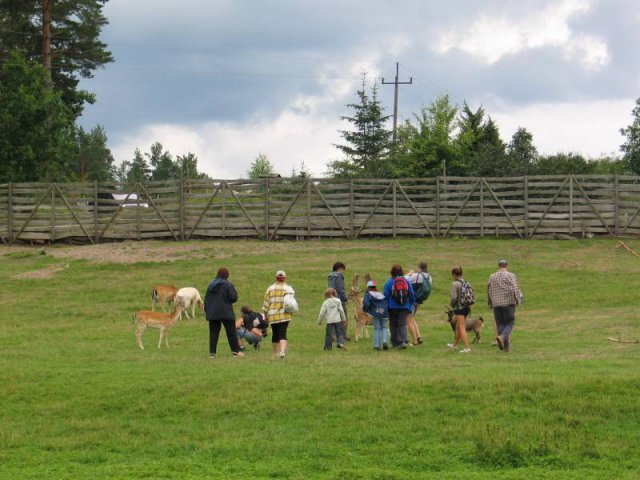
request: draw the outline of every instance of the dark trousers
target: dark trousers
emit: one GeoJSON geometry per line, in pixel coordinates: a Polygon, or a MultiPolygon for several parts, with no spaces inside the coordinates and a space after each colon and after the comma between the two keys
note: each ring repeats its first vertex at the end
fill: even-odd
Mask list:
{"type": "Polygon", "coordinates": [[[403,309],[389,309],[389,324],[391,340],[392,345],[397,347],[408,344],[407,333],[407,318],[410,311],[403,309]]]}
{"type": "Polygon", "coordinates": [[[494,314],[498,335],[502,336],[505,350],[510,350],[511,346],[511,333],[515,324],[515,315],[516,305],[507,305],[509,306],[494,307],[494,314]]]}
{"type": "Polygon", "coordinates": [[[344,341],[343,333],[342,322],[338,323],[326,323],[326,331],[324,349],[327,350],[332,350],[333,337],[335,334],[337,345],[344,345],[344,341]]]}
{"type": "Polygon", "coordinates": [[[231,319],[232,320],[209,320],[209,348],[210,354],[216,354],[219,335],[222,325],[224,325],[227,338],[232,352],[239,352],[240,350],[238,338],[235,325],[235,320],[231,319]]]}

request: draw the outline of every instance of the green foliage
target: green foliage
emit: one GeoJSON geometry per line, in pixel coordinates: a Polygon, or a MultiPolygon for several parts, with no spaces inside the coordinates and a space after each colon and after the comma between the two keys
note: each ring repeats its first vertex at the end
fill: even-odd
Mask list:
{"type": "Polygon", "coordinates": [[[28,61],[17,53],[12,53],[2,66],[0,73],[0,150],[0,182],[15,182],[63,180],[68,171],[67,160],[72,154],[74,147],[74,134],[73,117],[58,92],[49,89],[47,73],[43,67],[28,61]]]}
{"type": "Polygon", "coordinates": [[[247,173],[249,179],[255,180],[263,176],[267,176],[275,174],[274,167],[268,158],[266,154],[259,153],[255,160],[251,164],[250,168],[247,173]]]}
{"type": "MultiPolygon", "coordinates": [[[[233,239],[227,241],[127,243],[110,246],[127,258],[159,259],[135,264],[95,263],[106,250],[85,245],[73,251],[95,261],[61,259],[69,246],[1,256],[0,282],[2,367],[0,371],[0,478],[89,478],[414,479],[637,479],[640,420],[640,346],[607,342],[607,336],[640,339],[636,310],[640,284],[635,257],[616,247],[617,239],[566,242],[424,239],[354,241],[264,242],[233,239]],[[158,331],[149,329],[144,333],[145,352],[136,348],[131,317],[136,310],[149,309],[150,286],[157,283],[197,286],[202,293],[220,265],[228,267],[242,303],[257,308],[277,269],[285,269],[302,307],[289,328],[289,354],[285,360],[272,360],[269,337],[259,351],[250,350],[244,359],[232,359],[223,333],[215,362],[208,359],[208,330],[200,312],[196,320],[179,321],[169,332],[170,349],[157,350],[158,331]],[[390,265],[400,261],[407,271],[419,261],[428,261],[435,289],[416,317],[426,343],[403,351],[373,352],[371,338],[349,343],[347,351],[323,352],[324,328],[316,325],[328,272],[337,255],[347,266],[347,277],[368,271],[380,282],[387,278],[390,265]],[[508,258],[522,285],[527,303],[518,309],[512,354],[501,354],[492,345],[493,321],[482,286],[502,256],[508,258]],[[443,312],[449,293],[451,266],[460,264],[480,297],[472,312],[486,318],[482,339],[469,356],[447,351],[445,346],[453,337],[443,312]],[[69,263],[54,279],[18,278],[20,274],[69,263]],[[269,453],[250,457],[248,450],[265,447],[269,453]],[[171,262],[155,257],[165,247],[171,262]]],[[[639,240],[625,240],[632,249],[640,250],[639,240]]]]}
{"type": "Polygon", "coordinates": [[[72,173],[68,176],[71,180],[86,181],[108,181],[114,179],[114,159],[107,145],[107,136],[103,127],[98,125],[88,133],[81,127],[76,134],[76,143],[77,153],[71,164],[72,173]]]}
{"type": "MultiPolygon", "coordinates": [[[[95,70],[112,61],[113,57],[104,43],[99,40],[99,35],[108,22],[102,11],[107,0],[51,0],[51,40],[52,62],[51,78],[55,89],[61,93],[61,98],[74,117],[78,117],[82,111],[84,102],[94,103],[94,96],[86,91],[78,89],[79,78],[91,78],[95,70]]],[[[14,51],[21,51],[32,61],[39,63],[43,61],[42,42],[42,0],[0,0],[0,61],[6,61],[14,51]]]]}
{"type": "Polygon", "coordinates": [[[175,160],[169,151],[163,150],[163,145],[159,142],[154,142],[150,148],[150,152],[141,153],[139,149],[135,149],[133,161],[126,160],[113,169],[113,175],[118,182],[129,183],[156,181],[188,179],[197,179],[208,178],[207,175],[198,171],[198,158],[191,152],[185,155],[178,155],[175,160]]]}
{"type": "Polygon", "coordinates": [[[481,106],[474,113],[465,101],[459,120],[459,126],[460,130],[459,141],[461,148],[461,157],[462,161],[458,164],[447,168],[447,173],[452,175],[479,176],[504,175],[503,168],[508,162],[506,156],[505,145],[500,136],[498,127],[490,117],[485,121],[485,110],[481,106]]]}
{"type": "Polygon", "coordinates": [[[160,142],[156,142],[150,146],[150,153],[145,153],[145,155],[152,171],[150,179],[153,181],[177,179],[180,179],[181,173],[181,165],[173,159],[172,155],[167,151],[163,151],[163,147],[160,142]]]}
{"type": "Polygon", "coordinates": [[[337,177],[387,177],[393,173],[388,162],[391,134],[384,126],[390,117],[385,115],[377,95],[378,88],[376,83],[370,88],[370,96],[366,92],[366,74],[363,75],[362,89],[357,91],[359,103],[348,104],[347,107],[354,110],[353,116],[344,116],[340,118],[353,126],[354,130],[343,130],[339,132],[347,144],[335,146],[346,156],[346,158],[328,163],[330,174],[337,177]]]}
{"type": "Polygon", "coordinates": [[[625,143],[621,145],[621,149],[624,154],[624,159],[628,164],[631,170],[636,174],[640,174],[640,97],[636,101],[636,105],[632,112],[632,123],[628,126],[620,130],[620,132],[626,139],[625,143]]]}
{"type": "Polygon", "coordinates": [[[507,157],[508,161],[506,166],[507,168],[506,175],[510,174],[515,176],[522,175],[527,175],[532,173],[538,160],[538,153],[536,148],[533,143],[533,135],[524,128],[521,127],[513,134],[511,142],[507,145],[507,157]]]}
{"type": "Polygon", "coordinates": [[[589,174],[593,173],[593,167],[582,155],[573,153],[557,153],[559,154],[541,156],[538,161],[535,170],[537,175],[557,175],[580,174],[589,174]]]}
{"type": "Polygon", "coordinates": [[[449,97],[445,95],[436,99],[430,106],[422,108],[420,114],[414,116],[415,123],[408,120],[398,128],[397,137],[397,145],[393,154],[393,163],[396,176],[401,177],[428,177],[442,174],[444,165],[458,165],[460,161],[460,149],[456,137],[456,123],[457,107],[451,104],[449,97]]]}

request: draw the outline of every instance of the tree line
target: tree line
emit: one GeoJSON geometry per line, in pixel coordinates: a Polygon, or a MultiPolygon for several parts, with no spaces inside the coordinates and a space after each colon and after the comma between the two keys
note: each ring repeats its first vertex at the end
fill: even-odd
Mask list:
{"type": "Polygon", "coordinates": [[[361,87],[357,92],[358,101],[346,106],[352,110],[352,115],[341,117],[353,127],[340,132],[345,143],[336,146],[343,154],[343,158],[329,162],[329,175],[337,177],[429,177],[439,175],[466,176],[501,176],[591,174],[640,174],[640,97],[632,113],[633,121],[628,127],[620,129],[625,141],[621,146],[621,155],[605,156],[591,160],[578,153],[539,154],[533,140],[533,135],[525,128],[519,127],[508,142],[503,141],[495,121],[480,107],[473,109],[465,102],[460,106],[454,105],[448,95],[441,96],[398,126],[395,144],[387,125],[389,119],[379,101],[376,83],[368,89],[365,75],[361,87]]]}
{"type": "Polygon", "coordinates": [[[149,153],[141,153],[137,148],[132,158],[116,166],[111,152],[107,145],[108,139],[104,126],[98,125],[88,131],[77,124],[86,104],[95,103],[95,95],[78,87],[81,78],[91,78],[96,70],[113,61],[113,55],[99,38],[102,28],[109,23],[102,11],[106,0],[0,0],[0,182],[61,181],[111,181],[132,182],[184,178],[201,178],[206,175],[198,171],[197,158],[192,152],[174,157],[158,143],[151,145],[149,153]]]}
{"type": "MultiPolygon", "coordinates": [[[[108,22],[102,10],[108,0],[0,0],[0,182],[59,181],[102,181],[139,182],[185,178],[207,178],[198,168],[198,159],[192,152],[174,156],[158,142],[151,144],[149,152],[133,151],[133,157],[117,165],[109,148],[107,133],[100,124],[86,131],[77,123],[86,105],[96,102],[95,94],[79,88],[81,78],[91,78],[96,70],[113,61],[113,55],[99,37],[108,22]]],[[[588,159],[578,153],[538,154],[532,135],[526,128],[519,128],[508,142],[502,139],[497,125],[482,107],[472,108],[464,101],[462,106],[454,105],[447,95],[441,96],[399,125],[395,143],[388,126],[389,118],[380,102],[376,82],[369,88],[365,74],[355,103],[348,104],[349,114],[341,117],[350,127],[339,132],[344,142],[335,146],[343,157],[327,162],[327,175],[334,177],[427,177],[437,175],[473,176],[511,176],[545,174],[640,174],[640,97],[632,113],[632,123],[619,131],[625,137],[619,155],[588,159]]],[[[259,154],[246,173],[251,178],[273,175],[276,169],[266,155],[259,154]]],[[[292,170],[290,177],[307,177],[312,174],[301,161],[300,167],[292,170]]]]}

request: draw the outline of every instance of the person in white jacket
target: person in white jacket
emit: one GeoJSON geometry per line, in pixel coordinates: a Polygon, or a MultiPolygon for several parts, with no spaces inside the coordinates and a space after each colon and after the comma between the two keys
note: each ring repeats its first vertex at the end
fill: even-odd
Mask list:
{"type": "Polygon", "coordinates": [[[327,288],[325,292],[325,300],[320,310],[318,318],[318,325],[321,325],[323,321],[326,321],[326,330],[324,350],[331,350],[333,343],[333,336],[335,335],[338,349],[346,349],[343,329],[342,325],[346,318],[345,313],[340,300],[337,296],[336,290],[332,288],[327,288]]]}

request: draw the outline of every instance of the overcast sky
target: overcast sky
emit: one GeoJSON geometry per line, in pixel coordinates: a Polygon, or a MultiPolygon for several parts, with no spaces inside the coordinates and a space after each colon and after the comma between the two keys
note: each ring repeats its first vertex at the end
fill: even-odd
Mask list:
{"type": "MultiPolygon", "coordinates": [[[[97,94],[97,103],[86,107],[82,123],[88,129],[100,123],[106,128],[110,147],[118,163],[132,158],[136,146],[145,152],[157,140],[174,155],[195,152],[201,170],[216,178],[243,178],[258,153],[266,154],[280,174],[287,175],[304,164],[316,177],[325,174],[327,161],[341,158],[334,144],[342,142],[337,131],[348,127],[339,117],[353,113],[344,105],[355,101],[363,70],[371,81],[393,80],[396,62],[400,62],[400,81],[413,77],[413,84],[400,86],[400,122],[445,93],[459,106],[466,100],[473,110],[481,106],[496,120],[505,143],[519,126],[530,130],[540,153],[577,152],[591,157],[618,152],[623,139],[618,130],[631,123],[631,111],[640,93],[640,2],[636,0],[397,0],[393,2],[377,0],[207,0],[110,0],[103,11],[110,22],[101,35],[116,59],[81,86],[97,94]]],[[[393,108],[393,85],[380,85],[380,99],[390,115],[393,108]]]]}

